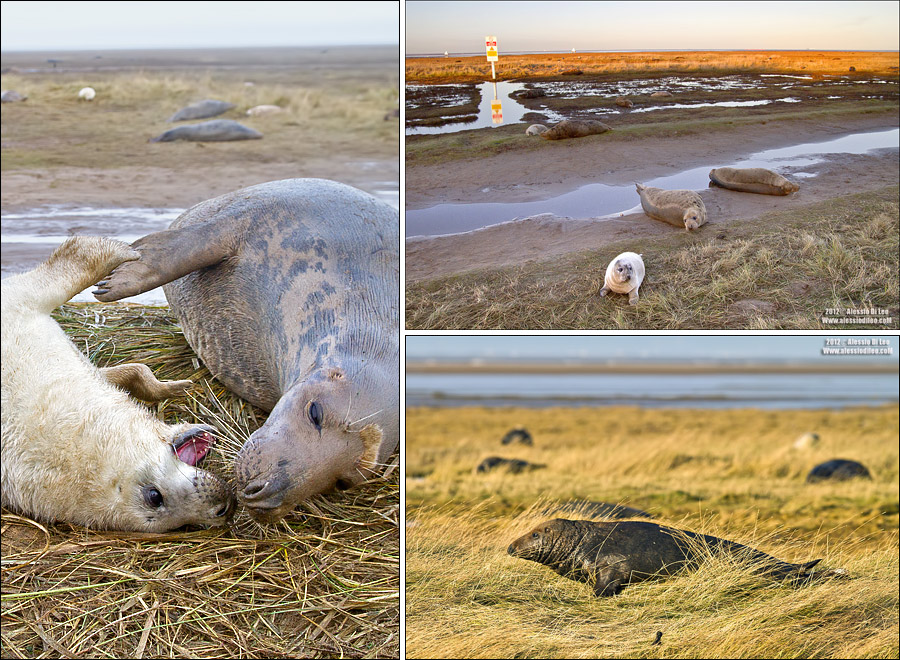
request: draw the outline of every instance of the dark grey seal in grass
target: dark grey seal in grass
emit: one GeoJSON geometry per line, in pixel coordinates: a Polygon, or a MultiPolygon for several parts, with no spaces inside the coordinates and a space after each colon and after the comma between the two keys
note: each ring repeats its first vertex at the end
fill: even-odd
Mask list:
{"type": "Polygon", "coordinates": [[[542,511],[542,515],[550,515],[561,513],[581,515],[593,518],[629,518],[634,517],[653,518],[654,516],[642,510],[624,505],[599,501],[579,500],[573,500],[559,504],[547,507],[542,511]]]}
{"type": "Polygon", "coordinates": [[[871,474],[865,466],[858,462],[850,460],[840,459],[832,459],[813,468],[807,477],[807,482],[811,483],[824,480],[846,480],[854,478],[864,478],[871,479],[871,474]]]}
{"type": "Polygon", "coordinates": [[[539,469],[547,466],[518,459],[510,459],[494,456],[484,459],[477,467],[475,472],[487,472],[497,468],[504,468],[508,471],[515,474],[529,470],[539,469]]]}
{"type": "Polygon", "coordinates": [[[609,131],[611,128],[601,122],[594,120],[563,120],[539,135],[546,140],[555,140],[584,137],[609,131]]]}
{"type": "Polygon", "coordinates": [[[207,99],[197,102],[179,110],[165,121],[172,122],[199,119],[207,118],[217,116],[235,107],[232,103],[216,100],[207,99]]]}
{"type": "Polygon", "coordinates": [[[257,185],[198,204],[185,212],[166,230],[148,235],[133,243],[141,258],[118,267],[94,292],[99,300],[116,300],[165,284],[166,297],[181,323],[187,340],[215,376],[230,390],[271,414],[264,425],[251,436],[235,461],[237,496],[256,518],[276,521],[304,499],[334,487],[345,488],[367,479],[375,465],[386,461],[399,443],[399,214],[395,208],[355,188],[323,179],[291,179],[257,185]]]}
{"type": "Polygon", "coordinates": [[[151,142],[166,142],[182,140],[204,142],[231,141],[254,139],[261,139],[263,134],[232,120],[214,120],[206,122],[181,126],[169,130],[156,137],[149,140],[151,142]]]}
{"type": "Polygon", "coordinates": [[[530,446],[533,445],[533,437],[525,428],[520,426],[512,429],[505,434],[501,440],[501,443],[505,445],[514,442],[519,442],[530,446]]]}
{"type": "Polygon", "coordinates": [[[508,555],[544,564],[566,578],[591,584],[597,597],[617,595],[627,585],[670,574],[699,564],[703,557],[703,545],[715,552],[732,554],[748,559],[757,564],[756,571],[778,579],[805,578],[820,560],[799,564],[787,563],[747,546],[715,537],[661,526],[654,523],[638,521],[606,522],[555,519],[544,523],[514,541],[508,548],[508,555]]]}

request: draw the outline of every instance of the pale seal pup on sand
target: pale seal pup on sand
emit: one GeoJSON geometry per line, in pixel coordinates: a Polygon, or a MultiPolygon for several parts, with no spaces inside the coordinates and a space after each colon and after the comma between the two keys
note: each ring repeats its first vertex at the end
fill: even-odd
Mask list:
{"type": "Polygon", "coordinates": [[[799,185],[789,181],[783,176],[765,168],[737,168],[723,167],[712,169],[709,173],[709,177],[714,184],[735,191],[774,195],[787,195],[799,190],[799,185]]]}
{"type": "Polygon", "coordinates": [[[195,467],[214,441],[210,427],[187,424],[167,425],[113,384],[121,384],[145,398],[170,395],[184,390],[186,382],[161,383],[145,371],[145,365],[122,365],[102,370],[94,367],[50,316],[50,312],[121,263],[138,258],[138,254],[122,242],[96,237],[69,238],[34,270],[2,280],[2,505],[43,521],[62,521],[103,529],[161,532],[187,524],[224,525],[234,505],[230,491],[215,475],[195,467]]]}
{"type": "Polygon", "coordinates": [[[18,102],[25,101],[28,97],[13,90],[2,90],[2,93],[0,93],[0,102],[5,103],[18,102]]]}
{"type": "MultiPolygon", "coordinates": [[[[676,573],[680,570],[698,565],[704,556],[704,547],[714,552],[746,558],[756,564],[755,571],[778,580],[794,580],[808,577],[819,559],[800,564],[788,563],[742,544],[711,536],[640,521],[607,522],[555,519],[538,526],[512,543],[506,550],[511,556],[537,562],[550,568],[566,578],[587,583],[593,587],[595,597],[618,595],[627,585],[676,573]]],[[[842,568],[822,574],[835,577],[847,575],[842,568]]]]}
{"type": "Polygon", "coordinates": [[[232,120],[214,120],[206,122],[181,126],[169,130],[156,137],[149,140],[149,142],[167,142],[181,140],[203,142],[230,141],[253,139],[261,139],[263,134],[232,120]]]}
{"type": "Polygon", "coordinates": [[[79,100],[92,101],[95,97],[96,93],[94,89],[90,87],[84,87],[79,91],[78,96],[79,100]]]}
{"type": "Polygon", "coordinates": [[[545,126],[537,124],[534,124],[529,126],[526,130],[526,135],[531,136],[537,136],[542,134],[549,129],[545,126]]]}
{"type": "Polygon", "coordinates": [[[637,182],[636,189],[640,197],[642,207],[647,215],[655,219],[663,221],[676,226],[682,226],[689,230],[694,230],[707,222],[707,211],[701,197],[693,190],[665,190],[653,187],[647,187],[637,182]]]}
{"type": "Polygon", "coordinates": [[[179,110],[165,121],[172,122],[208,118],[220,115],[236,106],[232,103],[216,100],[208,99],[197,102],[179,110]]]}
{"type": "Polygon", "coordinates": [[[274,105],[258,105],[247,110],[246,114],[249,116],[265,116],[282,113],[284,110],[280,106],[274,105]]]}
{"type": "Polygon", "coordinates": [[[645,270],[642,255],[631,252],[625,252],[620,254],[611,261],[606,270],[603,287],[599,291],[599,296],[605,296],[610,292],[629,294],[629,305],[635,305],[639,300],[639,288],[645,275],[645,270]]]}
{"type": "Polygon", "coordinates": [[[653,98],[665,98],[674,96],[670,93],[671,92],[666,91],[659,91],[652,93],[650,96],[653,98]]]}
{"type": "Polygon", "coordinates": [[[601,122],[594,120],[563,120],[539,135],[546,140],[555,140],[584,137],[609,131],[611,128],[601,122]]]}
{"type": "Polygon", "coordinates": [[[348,185],[320,179],[290,179],[256,185],[198,204],[181,215],[168,229],[137,240],[133,246],[142,257],[116,269],[94,294],[103,301],[116,300],[165,284],[164,290],[190,344],[213,374],[231,391],[272,414],[244,445],[234,465],[238,498],[257,519],[278,520],[302,500],[335,487],[345,489],[368,478],[375,467],[385,463],[399,444],[399,213],[394,207],[348,185]]]}

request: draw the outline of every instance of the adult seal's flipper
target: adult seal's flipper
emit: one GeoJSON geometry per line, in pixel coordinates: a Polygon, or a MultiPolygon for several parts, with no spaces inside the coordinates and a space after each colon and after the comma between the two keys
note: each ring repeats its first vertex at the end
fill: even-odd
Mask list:
{"type": "Polygon", "coordinates": [[[214,265],[234,253],[235,236],[212,223],[206,223],[182,228],[166,230],[149,234],[133,243],[131,247],[140,254],[140,258],[117,267],[105,280],[98,282],[93,295],[102,302],[110,302],[145,292],[179,278],[197,269],[214,265]]]}

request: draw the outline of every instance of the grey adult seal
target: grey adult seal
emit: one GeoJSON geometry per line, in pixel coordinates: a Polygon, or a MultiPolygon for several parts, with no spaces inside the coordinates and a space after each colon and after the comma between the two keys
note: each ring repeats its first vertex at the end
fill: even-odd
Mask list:
{"type": "Polygon", "coordinates": [[[709,173],[709,177],[712,183],[724,188],[742,192],[784,196],[799,190],[799,185],[789,181],[783,176],[765,168],[737,168],[723,167],[712,169],[709,173]]]}
{"type": "Polygon", "coordinates": [[[824,480],[830,480],[841,481],[859,477],[862,478],[872,479],[871,475],[868,469],[859,462],[845,459],[834,459],[818,465],[811,470],[807,477],[807,482],[812,483],[824,480]]]}
{"type": "Polygon", "coordinates": [[[484,459],[477,467],[475,472],[487,472],[497,468],[504,468],[509,472],[514,474],[546,467],[545,465],[532,463],[519,459],[511,459],[494,456],[484,459]]]}
{"type": "Polygon", "coordinates": [[[603,519],[612,518],[630,518],[634,517],[653,518],[651,514],[639,509],[623,505],[599,501],[581,500],[572,500],[558,505],[547,507],[542,511],[542,515],[552,515],[558,513],[574,514],[592,518],[599,518],[603,519]]]}
{"type": "Polygon", "coordinates": [[[501,443],[505,445],[514,442],[519,442],[530,446],[533,445],[533,438],[529,431],[521,426],[519,426],[512,429],[505,434],[501,440],[501,443]]]}
{"type": "Polygon", "coordinates": [[[172,122],[199,119],[207,118],[217,116],[235,107],[232,103],[216,100],[206,99],[180,109],[165,121],[172,122]]]}
{"type": "Polygon", "coordinates": [[[399,215],[396,209],[366,193],[340,183],[318,179],[291,179],[256,185],[198,204],[181,215],[168,230],[148,235],[133,244],[141,259],[119,266],[94,294],[102,301],[115,300],[165,284],[166,297],[180,320],[188,342],[225,387],[272,414],[245,444],[234,464],[238,497],[257,519],[277,520],[303,499],[335,487],[344,488],[362,482],[376,465],[386,461],[399,443],[399,215]]]}
{"type": "Polygon", "coordinates": [[[707,211],[701,197],[695,192],[691,190],[665,190],[658,188],[645,186],[637,182],[636,189],[640,197],[641,205],[647,215],[655,219],[663,221],[676,226],[682,226],[689,231],[696,229],[707,222],[707,211]]]}
{"type": "Polygon", "coordinates": [[[166,131],[160,135],[148,141],[153,142],[167,142],[180,140],[201,142],[230,141],[253,139],[261,139],[263,134],[232,120],[214,120],[206,122],[182,126],[166,131]]]}
{"type": "Polygon", "coordinates": [[[612,129],[607,125],[595,120],[563,120],[539,135],[546,140],[556,140],[583,137],[591,135],[603,133],[612,129]]]}
{"type": "MultiPolygon", "coordinates": [[[[708,535],[670,528],[644,521],[604,522],[555,519],[544,523],[511,543],[507,550],[509,555],[543,564],[566,578],[591,584],[597,597],[617,595],[627,585],[670,574],[699,564],[704,555],[704,546],[714,552],[736,555],[750,560],[756,564],[756,571],[781,580],[807,577],[819,560],[798,564],[787,563],[747,546],[708,535]]],[[[837,576],[847,573],[838,569],[825,574],[837,576]]]]}

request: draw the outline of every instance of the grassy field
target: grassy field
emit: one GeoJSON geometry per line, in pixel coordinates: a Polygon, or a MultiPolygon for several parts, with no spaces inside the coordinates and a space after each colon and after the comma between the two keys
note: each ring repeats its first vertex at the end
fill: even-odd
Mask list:
{"type": "Polygon", "coordinates": [[[332,154],[355,153],[358,157],[393,158],[399,141],[397,119],[385,121],[383,116],[398,106],[400,73],[396,70],[396,52],[370,53],[368,65],[313,63],[276,66],[269,61],[268,66],[231,65],[219,68],[175,63],[165,68],[141,67],[140,62],[98,71],[43,71],[35,74],[14,69],[2,75],[2,86],[28,95],[27,102],[3,104],[3,171],[62,167],[114,168],[142,164],[183,170],[185,166],[213,167],[224,162],[299,162],[332,154]],[[147,140],[177,125],[164,121],[180,108],[204,98],[226,100],[238,106],[217,118],[236,120],[265,134],[263,139],[211,145],[197,144],[147,144],[147,140]],[[263,117],[247,117],[246,110],[261,103],[285,107],[286,113],[263,117]],[[92,86],[98,94],[92,103],[79,102],[76,94],[83,86],[92,86]]]}
{"type": "MultiPolygon", "coordinates": [[[[900,55],[895,52],[749,51],[721,52],[667,52],[504,55],[501,48],[499,62],[495,67],[498,80],[574,77],[582,75],[652,73],[760,73],[803,72],[809,74],[845,74],[854,68],[856,73],[896,73],[900,67],[900,55]]],[[[423,83],[478,82],[491,79],[491,67],[484,56],[439,58],[406,58],[406,82],[423,83]]]]}
{"type": "Polygon", "coordinates": [[[406,621],[408,657],[820,657],[898,657],[898,406],[868,409],[792,411],[601,408],[488,409],[484,408],[409,409],[406,426],[406,621]],[[746,543],[790,562],[823,558],[822,567],[848,569],[851,580],[824,580],[796,587],[771,582],[724,558],[710,558],[695,572],[627,587],[621,595],[598,601],[586,585],[566,579],[540,565],[508,557],[507,544],[547,517],[539,512],[548,502],[579,498],[619,502],[648,511],[662,523],[746,543]],[[875,479],[838,483],[805,484],[805,474],[816,464],[834,457],[853,458],[868,466],[875,479]],[[475,474],[474,466],[491,454],[546,464],[548,468],[518,475],[503,473],[475,474]],[[534,447],[500,445],[500,438],[512,426],[522,424],[534,435],[534,447]],[[792,441],[809,430],[821,434],[820,447],[794,450],[792,441]],[[657,630],[663,633],[661,646],[650,646],[657,630]]]}
{"type": "Polygon", "coordinates": [[[839,197],[797,209],[772,213],[752,221],[707,224],[697,232],[645,239],[639,247],[648,270],[637,305],[629,307],[626,296],[598,297],[607,263],[620,252],[634,248],[634,241],[611,244],[602,249],[570,254],[553,260],[475,271],[406,285],[406,327],[420,329],[669,329],[696,328],[801,329],[854,329],[900,327],[897,255],[900,213],[897,185],[874,192],[839,197]],[[823,324],[825,309],[877,307],[888,310],[892,320],[888,325],[823,324]]]}
{"type": "MultiPolygon", "coordinates": [[[[399,456],[395,455],[381,475],[352,490],[311,498],[276,525],[260,526],[240,511],[229,528],[149,534],[94,531],[62,523],[48,526],[4,510],[2,516],[2,657],[125,657],[257,658],[286,657],[400,657],[400,511],[399,456]]],[[[204,466],[231,480],[233,459],[245,439],[266,420],[266,415],[225,390],[193,353],[168,309],[126,304],[75,304],[62,306],[54,315],[76,344],[99,367],[137,360],[146,364],[163,380],[191,379],[196,383],[187,398],[162,401],[151,408],[166,422],[194,422],[215,425],[219,442],[204,466]]]]}

